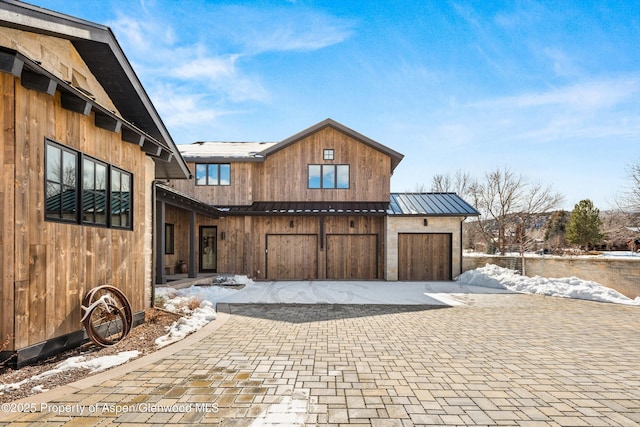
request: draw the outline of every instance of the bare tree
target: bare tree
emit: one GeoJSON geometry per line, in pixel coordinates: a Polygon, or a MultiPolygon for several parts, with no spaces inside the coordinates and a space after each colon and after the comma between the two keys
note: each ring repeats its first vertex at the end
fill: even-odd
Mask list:
{"type": "Polygon", "coordinates": [[[433,192],[454,192],[463,198],[469,195],[470,189],[473,183],[469,173],[458,169],[453,177],[449,173],[443,174],[438,174],[433,176],[431,190],[433,192]]]}
{"type": "Polygon", "coordinates": [[[478,225],[488,245],[493,247],[501,253],[505,253],[510,242],[517,244],[521,254],[528,250],[532,242],[528,232],[536,215],[556,208],[563,199],[561,195],[552,191],[551,187],[544,187],[540,184],[529,182],[523,175],[515,173],[506,166],[503,170],[498,168],[486,173],[483,181],[477,181],[470,186],[470,193],[473,203],[482,214],[478,221],[478,225]]]}
{"type": "Polygon", "coordinates": [[[631,183],[627,192],[626,203],[629,212],[638,213],[640,212],[640,160],[633,164],[628,166],[628,172],[631,183]]]}

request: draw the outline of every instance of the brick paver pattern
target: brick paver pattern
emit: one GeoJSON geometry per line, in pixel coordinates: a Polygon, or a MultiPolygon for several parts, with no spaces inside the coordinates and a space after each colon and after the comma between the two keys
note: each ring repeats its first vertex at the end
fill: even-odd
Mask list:
{"type": "Polygon", "coordinates": [[[332,425],[414,426],[419,425],[595,426],[640,426],[640,308],[635,307],[529,295],[458,295],[468,305],[459,307],[328,305],[228,305],[231,317],[222,328],[159,362],[70,395],[55,404],[81,405],[94,410],[94,414],[58,414],[41,412],[12,416],[14,423],[48,423],[81,425],[132,424],[251,426],[332,425]]]}

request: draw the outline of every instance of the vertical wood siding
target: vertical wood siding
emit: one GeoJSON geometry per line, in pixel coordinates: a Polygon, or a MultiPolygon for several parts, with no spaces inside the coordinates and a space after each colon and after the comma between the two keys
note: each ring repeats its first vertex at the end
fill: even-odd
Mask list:
{"type": "MultiPolygon", "coordinates": [[[[15,93],[14,89],[15,81],[14,77],[0,72],[0,88],[3,98],[3,109],[0,113],[0,122],[2,134],[2,144],[0,148],[0,342],[4,342],[9,337],[14,337],[14,315],[13,311],[14,303],[14,264],[15,256],[13,248],[14,236],[14,202],[15,168],[14,164],[15,152],[15,93]]],[[[8,346],[4,351],[10,351],[14,349],[13,340],[9,340],[8,346]]]]}
{"type": "Polygon", "coordinates": [[[451,234],[445,233],[422,233],[418,234],[406,233],[402,233],[398,235],[398,268],[399,280],[438,281],[444,281],[451,280],[451,242],[452,238],[451,234]]]}
{"type": "Polygon", "coordinates": [[[4,206],[13,206],[15,210],[14,218],[6,216],[12,209],[4,210],[3,229],[0,240],[6,245],[8,236],[12,241],[15,256],[8,266],[3,255],[2,293],[3,309],[3,333],[15,329],[15,350],[81,329],[80,320],[80,303],[85,293],[91,288],[105,284],[111,284],[120,288],[129,297],[134,313],[144,309],[145,271],[149,256],[145,248],[145,214],[150,189],[145,187],[148,160],[138,146],[121,141],[121,135],[94,127],[94,115],[84,116],[61,108],[59,92],[53,97],[23,88],[12,76],[3,75],[3,91],[5,95],[3,121],[8,120],[6,95],[12,85],[15,89],[15,141],[11,144],[6,125],[4,134],[3,189],[0,198],[4,206]],[[62,144],[120,168],[133,174],[133,231],[57,223],[44,220],[44,164],[45,138],[49,138],[62,144]],[[13,292],[15,311],[8,309],[13,292]],[[6,156],[11,150],[10,144],[15,147],[16,156],[6,156]],[[13,239],[8,233],[8,227],[16,231],[13,239]],[[10,323],[10,317],[15,316],[15,328],[10,323]],[[11,162],[15,163],[15,173],[11,172],[11,162]],[[15,181],[15,189],[7,188],[15,181]]]}

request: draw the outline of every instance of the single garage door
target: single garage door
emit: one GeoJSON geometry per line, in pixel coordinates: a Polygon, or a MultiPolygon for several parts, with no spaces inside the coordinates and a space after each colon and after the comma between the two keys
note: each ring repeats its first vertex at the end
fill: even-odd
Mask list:
{"type": "Polygon", "coordinates": [[[451,269],[451,245],[452,235],[449,233],[423,233],[419,234],[401,233],[398,236],[398,272],[399,280],[440,281],[452,280],[451,269]]]}
{"type": "Polygon", "coordinates": [[[318,264],[317,235],[311,234],[267,234],[266,238],[267,252],[266,256],[267,260],[267,279],[272,280],[309,280],[318,278],[318,264]]]}
{"type": "Polygon", "coordinates": [[[328,234],[326,251],[327,261],[327,279],[333,280],[356,279],[362,280],[378,278],[378,236],[375,234],[360,234],[356,235],[328,234]]]}

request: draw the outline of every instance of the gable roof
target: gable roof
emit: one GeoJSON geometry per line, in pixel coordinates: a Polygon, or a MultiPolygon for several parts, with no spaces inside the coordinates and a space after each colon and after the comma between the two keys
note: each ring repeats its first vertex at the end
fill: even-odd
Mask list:
{"type": "Polygon", "coordinates": [[[130,128],[137,129],[159,142],[157,150],[150,155],[155,159],[156,178],[188,178],[191,174],[186,164],[180,155],[174,142],[129,62],[109,27],[13,0],[0,0],[0,26],[68,40],[75,48],[125,120],[130,124],[130,128]]]}
{"type": "Polygon", "coordinates": [[[335,129],[372,148],[388,155],[391,157],[391,173],[402,159],[404,155],[389,148],[329,118],[328,118],[298,133],[263,151],[261,154],[267,156],[285,148],[305,138],[310,135],[328,127],[335,129]]]}
{"type": "Polygon", "coordinates": [[[390,215],[406,216],[411,215],[438,216],[480,216],[479,212],[455,193],[391,193],[391,200],[387,212],[390,215]]]}

